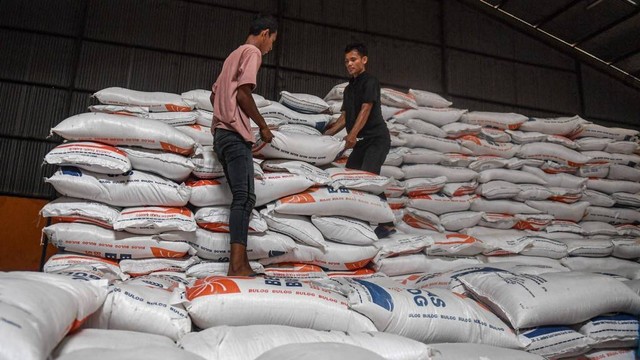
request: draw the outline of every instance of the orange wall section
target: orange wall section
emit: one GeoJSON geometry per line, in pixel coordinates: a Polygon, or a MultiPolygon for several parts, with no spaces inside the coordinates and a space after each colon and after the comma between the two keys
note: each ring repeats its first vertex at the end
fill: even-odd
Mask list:
{"type": "MultiPolygon", "coordinates": [[[[10,271],[21,270],[38,271],[41,254],[41,229],[46,226],[47,220],[40,217],[39,211],[49,200],[4,196],[0,196],[0,271],[10,271]]],[[[50,244],[47,250],[47,257],[54,255],[57,249],[50,244]]]]}

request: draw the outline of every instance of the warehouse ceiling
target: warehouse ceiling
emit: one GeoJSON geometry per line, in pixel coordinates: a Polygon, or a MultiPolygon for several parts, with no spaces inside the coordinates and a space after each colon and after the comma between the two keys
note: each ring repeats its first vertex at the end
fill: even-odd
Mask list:
{"type": "Polygon", "coordinates": [[[562,50],[570,51],[582,61],[590,63],[640,90],[640,0],[469,0],[465,2],[487,12],[528,33],[540,38],[549,44],[554,45],[562,50]]]}

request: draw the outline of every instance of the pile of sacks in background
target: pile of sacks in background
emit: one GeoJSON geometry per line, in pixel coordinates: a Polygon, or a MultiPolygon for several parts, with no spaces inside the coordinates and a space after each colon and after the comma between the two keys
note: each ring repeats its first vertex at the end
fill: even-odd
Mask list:
{"type": "MultiPolygon", "coordinates": [[[[20,358],[45,358],[52,350],[54,358],[73,359],[100,348],[107,359],[133,347],[142,359],[161,352],[140,350],[141,342],[171,347],[176,358],[271,359],[299,352],[315,341],[322,349],[357,358],[364,347],[386,359],[542,358],[631,359],[638,341],[640,274],[638,233],[640,178],[637,131],[601,127],[579,118],[532,119],[516,114],[473,112],[450,108],[451,103],[436,94],[414,89],[407,93],[382,89],[383,114],[392,134],[392,147],[381,176],[342,168],[347,158],[341,136],[322,136],[321,131],[338,115],[345,84],[339,84],[323,100],[312,95],[283,92],[279,103],[254,95],[261,114],[274,129],[274,142],[254,146],[257,206],[251,218],[248,251],[254,269],[268,276],[255,278],[225,278],[229,254],[228,209],[232,196],[212,147],[210,91],[196,90],[179,95],[108,88],[94,95],[103,104],[90,107],[91,112],[70,117],[51,130],[68,141],[49,152],[44,161],[61,166],[48,180],[62,196],[42,208],[42,215],[55,221],[43,231],[60,252],[49,260],[37,281],[53,283],[84,279],[101,293],[76,324],[85,328],[60,342],[70,329],[65,322],[53,331],[41,326],[37,337],[24,337],[33,352],[20,358]],[[375,224],[393,220],[400,232],[380,241],[372,231],[375,224]],[[377,196],[385,192],[388,203],[377,196]]],[[[32,315],[36,322],[48,323],[49,319],[32,315]]]]}

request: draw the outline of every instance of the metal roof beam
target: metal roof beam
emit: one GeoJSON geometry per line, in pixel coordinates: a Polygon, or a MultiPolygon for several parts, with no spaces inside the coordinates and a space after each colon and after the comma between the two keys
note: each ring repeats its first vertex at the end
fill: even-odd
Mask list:
{"type": "Polygon", "coordinates": [[[640,14],[640,8],[639,8],[628,15],[614,22],[583,37],[577,40],[574,45],[577,46],[592,39],[596,37],[602,33],[612,29],[626,21],[640,14]]]}

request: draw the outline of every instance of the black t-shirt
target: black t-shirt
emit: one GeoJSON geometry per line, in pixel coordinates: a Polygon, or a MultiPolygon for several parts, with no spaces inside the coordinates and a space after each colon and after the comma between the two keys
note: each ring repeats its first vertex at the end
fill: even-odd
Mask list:
{"type": "Polygon", "coordinates": [[[388,130],[382,115],[380,97],[380,87],[378,79],[366,72],[362,72],[359,76],[350,79],[348,86],[345,88],[341,111],[345,111],[345,123],[347,131],[351,132],[363,103],[373,103],[369,117],[361,131],[356,135],[360,138],[383,136],[388,135],[388,130]]]}

